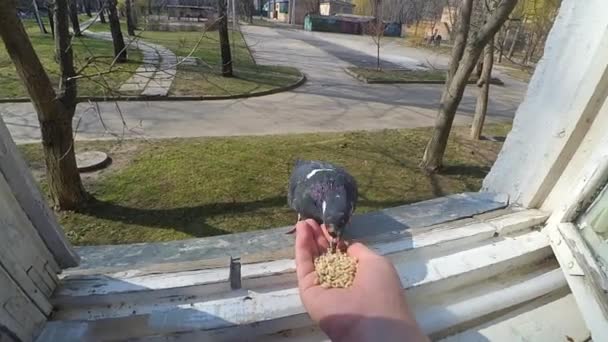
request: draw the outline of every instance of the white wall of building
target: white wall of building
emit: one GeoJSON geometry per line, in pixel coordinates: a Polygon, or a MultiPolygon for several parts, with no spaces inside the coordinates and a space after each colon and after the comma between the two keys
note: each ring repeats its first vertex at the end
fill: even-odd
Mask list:
{"type": "Polygon", "coordinates": [[[608,1],[602,0],[564,0],[554,26],[548,37],[543,58],[539,63],[531,81],[524,101],[517,110],[512,129],[495,164],[483,183],[483,190],[510,194],[512,203],[530,207],[540,207],[551,191],[586,135],[608,94],[608,16],[608,1]]]}

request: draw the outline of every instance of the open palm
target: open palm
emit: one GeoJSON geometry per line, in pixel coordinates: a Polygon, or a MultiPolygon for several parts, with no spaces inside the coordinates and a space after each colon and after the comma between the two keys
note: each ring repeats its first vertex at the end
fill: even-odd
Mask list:
{"type": "MultiPolygon", "coordinates": [[[[344,335],[362,322],[370,319],[395,322],[407,325],[413,325],[419,333],[415,322],[407,307],[399,278],[391,262],[387,259],[378,255],[360,243],[353,244],[347,248],[347,254],[358,259],[357,270],[352,286],[348,288],[324,288],[317,284],[314,266],[314,260],[328,249],[329,243],[320,226],[313,220],[306,220],[298,223],[296,227],[296,239],[295,248],[296,268],[301,300],[314,321],[319,322],[322,329],[331,336],[344,335]]],[[[402,335],[400,341],[404,340],[402,335]]]]}

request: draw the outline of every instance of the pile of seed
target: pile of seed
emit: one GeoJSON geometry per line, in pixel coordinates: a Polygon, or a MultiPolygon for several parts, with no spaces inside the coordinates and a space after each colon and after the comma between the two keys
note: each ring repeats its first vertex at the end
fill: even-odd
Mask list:
{"type": "Polygon", "coordinates": [[[314,263],[317,276],[317,281],[323,288],[347,288],[351,286],[355,276],[357,265],[357,260],[354,258],[338,250],[333,254],[329,249],[326,253],[315,259],[314,263]]]}

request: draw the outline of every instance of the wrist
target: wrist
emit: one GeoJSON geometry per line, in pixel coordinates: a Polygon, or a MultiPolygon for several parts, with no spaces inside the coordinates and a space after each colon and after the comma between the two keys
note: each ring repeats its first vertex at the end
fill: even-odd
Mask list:
{"type": "Polygon", "coordinates": [[[363,316],[341,316],[339,317],[329,318],[320,322],[320,327],[328,336],[334,342],[341,342],[345,341],[352,342],[385,341],[389,342],[394,341],[418,341],[425,340],[416,323],[403,318],[361,317],[363,316]]]}

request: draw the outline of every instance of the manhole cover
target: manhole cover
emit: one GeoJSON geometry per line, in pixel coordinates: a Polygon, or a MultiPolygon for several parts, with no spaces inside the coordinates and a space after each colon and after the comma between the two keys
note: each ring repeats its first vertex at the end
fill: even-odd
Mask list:
{"type": "Polygon", "coordinates": [[[86,151],[88,152],[77,153],[76,156],[77,167],[80,172],[86,172],[98,170],[104,168],[109,165],[110,161],[111,161],[109,157],[106,153],[98,151],[86,151]]]}

